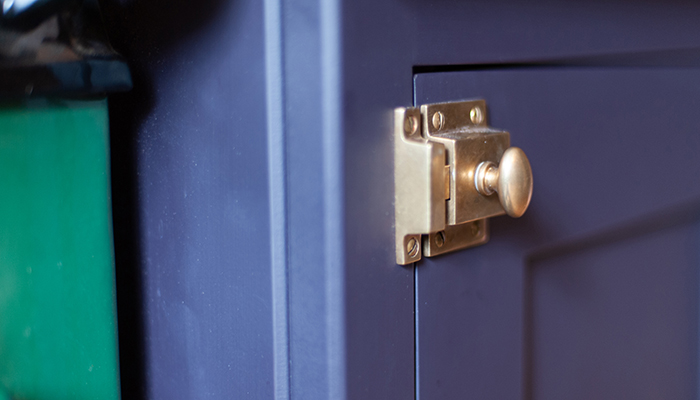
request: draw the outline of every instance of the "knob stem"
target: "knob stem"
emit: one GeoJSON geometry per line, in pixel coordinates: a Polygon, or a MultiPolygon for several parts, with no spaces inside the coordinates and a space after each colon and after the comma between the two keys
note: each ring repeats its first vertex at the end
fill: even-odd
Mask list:
{"type": "Polygon", "coordinates": [[[482,195],[489,196],[497,192],[499,172],[497,165],[490,161],[486,161],[479,164],[476,169],[475,178],[475,185],[478,192],[482,195]]]}

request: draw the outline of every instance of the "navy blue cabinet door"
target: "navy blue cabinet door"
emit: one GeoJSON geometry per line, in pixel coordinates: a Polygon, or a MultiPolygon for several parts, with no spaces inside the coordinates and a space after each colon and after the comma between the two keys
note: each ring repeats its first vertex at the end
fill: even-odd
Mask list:
{"type": "Polygon", "coordinates": [[[489,107],[489,124],[511,132],[512,145],[525,149],[534,171],[534,195],[529,212],[519,220],[502,217],[491,220],[491,242],[481,247],[422,261],[416,265],[416,293],[417,393],[420,399],[617,399],[696,398],[698,393],[698,277],[700,252],[700,70],[673,68],[528,68],[418,74],[415,81],[416,104],[484,97],[489,107]]]}

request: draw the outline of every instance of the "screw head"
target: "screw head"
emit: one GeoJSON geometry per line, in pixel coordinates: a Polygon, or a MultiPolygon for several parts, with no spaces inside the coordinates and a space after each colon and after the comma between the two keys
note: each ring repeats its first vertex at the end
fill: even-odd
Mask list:
{"type": "Polygon", "coordinates": [[[416,256],[417,256],[419,249],[418,243],[416,239],[415,238],[411,238],[408,242],[406,248],[408,256],[412,258],[416,256]]]}
{"type": "Polygon", "coordinates": [[[443,113],[438,111],[438,112],[434,113],[432,119],[432,123],[434,127],[436,130],[440,130],[443,126],[445,121],[445,118],[443,113]]]}
{"type": "Polygon", "coordinates": [[[416,117],[414,116],[408,115],[410,116],[406,116],[404,123],[404,129],[406,134],[410,135],[414,134],[417,130],[418,126],[418,122],[416,117]]]}
{"type": "Polygon", "coordinates": [[[442,247],[444,244],[446,239],[444,231],[439,231],[435,236],[435,243],[438,248],[442,247]]]}
{"type": "Polygon", "coordinates": [[[483,121],[483,113],[480,107],[476,106],[471,109],[470,114],[470,119],[474,124],[478,125],[482,123],[483,121]]]}

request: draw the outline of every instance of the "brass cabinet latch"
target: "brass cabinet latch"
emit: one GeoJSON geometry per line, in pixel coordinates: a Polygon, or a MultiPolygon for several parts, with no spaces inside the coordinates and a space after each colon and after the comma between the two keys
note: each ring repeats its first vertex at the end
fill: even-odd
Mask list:
{"type": "Polygon", "coordinates": [[[487,124],[486,104],[484,100],[425,104],[418,108],[397,108],[395,112],[394,135],[396,264],[404,265],[418,261],[424,255],[429,257],[486,243],[489,236],[486,218],[506,214],[519,218],[528,207],[532,194],[532,174],[529,162],[522,149],[510,146],[510,133],[490,128],[487,124]]]}

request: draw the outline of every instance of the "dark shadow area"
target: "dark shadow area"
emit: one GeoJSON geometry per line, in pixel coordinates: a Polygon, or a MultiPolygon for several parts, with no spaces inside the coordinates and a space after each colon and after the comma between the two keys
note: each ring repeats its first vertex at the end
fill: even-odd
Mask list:
{"type": "MultiPolygon", "coordinates": [[[[143,110],[144,103],[130,101],[132,93],[111,96],[109,100],[112,196],[117,304],[120,367],[122,399],[146,399],[144,327],[143,318],[142,267],[139,223],[138,172],[137,156],[138,116],[143,110]]],[[[143,91],[141,82],[135,82],[135,92],[143,91]]]]}
{"type": "Polygon", "coordinates": [[[148,399],[148,392],[145,317],[144,268],[140,211],[142,207],[139,195],[139,133],[143,123],[153,109],[156,99],[153,85],[156,59],[166,52],[177,48],[180,42],[206,26],[216,16],[224,0],[205,0],[194,3],[182,0],[128,1],[106,0],[101,2],[102,12],[109,37],[114,49],[126,59],[132,74],[133,88],[130,92],[111,95],[109,101],[113,221],[116,268],[116,284],[120,366],[122,399],[148,399]]]}
{"type": "Polygon", "coordinates": [[[471,71],[523,69],[533,68],[580,67],[638,67],[691,68],[700,66],[700,49],[696,48],[680,49],[640,52],[620,53],[604,55],[597,55],[582,57],[575,57],[534,60],[512,63],[478,64],[430,65],[417,65],[413,67],[413,74],[427,73],[471,71]]]}

